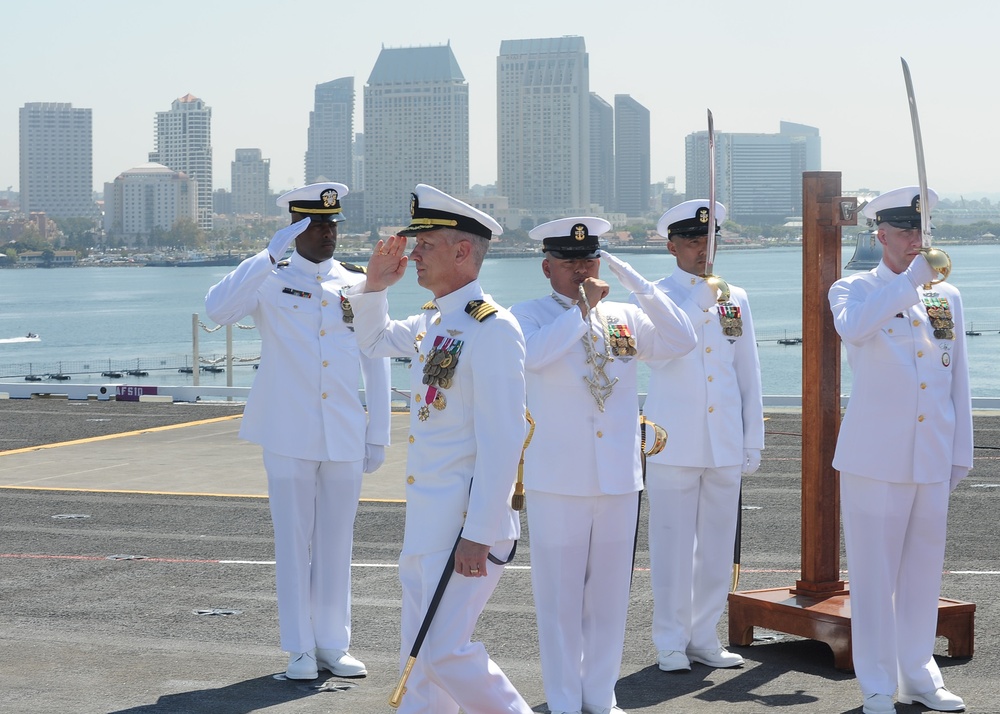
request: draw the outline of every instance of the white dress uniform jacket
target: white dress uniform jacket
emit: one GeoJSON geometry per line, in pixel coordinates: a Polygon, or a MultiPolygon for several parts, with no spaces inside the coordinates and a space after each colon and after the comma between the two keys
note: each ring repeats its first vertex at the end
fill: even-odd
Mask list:
{"type": "Polygon", "coordinates": [[[703,311],[691,298],[692,288],[700,278],[677,268],[671,275],[656,282],[656,287],[665,292],[688,316],[697,335],[698,347],[684,355],[666,362],[653,362],[648,393],[643,409],[644,415],[667,431],[669,445],[658,454],[648,457],[648,463],[693,467],[716,467],[742,465],[744,449],[762,450],[764,446],[764,429],[760,367],[751,312],[746,291],[731,284],[730,307],[738,308],[742,322],[742,335],[738,337],[724,335],[718,307],[703,311]]]}
{"type": "Polygon", "coordinates": [[[589,326],[576,305],[568,309],[552,295],[514,305],[512,311],[519,321],[527,343],[526,365],[529,406],[537,428],[530,448],[525,452],[525,488],[557,494],[585,496],[639,492],[642,488],[637,391],[637,361],[678,357],[693,349],[696,340],[689,320],[679,308],[661,296],[641,296],[643,310],[632,304],[601,301],[597,308],[603,329],[598,331],[593,313],[589,326]],[[582,338],[589,335],[596,353],[603,354],[610,327],[624,324],[635,339],[636,356],[615,356],[604,371],[611,380],[618,380],[605,404],[605,411],[600,411],[585,381],[592,376],[582,338]]]}
{"type": "Polygon", "coordinates": [[[464,538],[484,545],[519,538],[519,518],[509,505],[525,434],[524,339],[515,319],[504,308],[480,322],[465,311],[470,301],[485,299],[480,283],[475,281],[434,301],[434,306],[406,319],[396,321],[388,319],[386,291],[363,293],[360,286],[348,293],[355,310],[358,342],[367,355],[411,357],[411,407],[409,444],[407,456],[406,516],[403,554],[424,554],[452,548],[461,529],[464,538]],[[448,340],[461,343],[451,386],[437,390],[445,399],[444,409],[426,402],[429,387],[422,382],[425,360],[436,344],[443,347],[448,340]]]}
{"type": "Polygon", "coordinates": [[[287,264],[272,265],[266,249],[243,262],[209,291],[205,302],[208,316],[219,324],[231,324],[250,314],[261,335],[261,360],[243,415],[239,437],[262,445],[267,450],[284,456],[313,461],[359,461],[365,458],[365,444],[389,445],[390,381],[388,360],[367,358],[360,353],[352,326],[344,318],[351,308],[343,303],[341,291],[363,280],[363,274],[332,260],[316,264],[294,252],[287,264]],[[358,397],[361,376],[364,380],[367,414],[358,397]]]}
{"type": "Polygon", "coordinates": [[[835,326],[844,343],[853,376],[851,395],[841,427],[833,464],[838,470],[877,480],[901,483],[931,483],[949,480],[953,465],[969,469],[973,464],[973,440],[970,390],[961,296],[956,288],[942,281],[927,291],[913,285],[907,274],[895,274],[882,262],[874,270],[849,276],[836,282],[829,291],[835,326]],[[936,339],[923,298],[926,292],[947,299],[954,319],[955,339],[936,339]]]}

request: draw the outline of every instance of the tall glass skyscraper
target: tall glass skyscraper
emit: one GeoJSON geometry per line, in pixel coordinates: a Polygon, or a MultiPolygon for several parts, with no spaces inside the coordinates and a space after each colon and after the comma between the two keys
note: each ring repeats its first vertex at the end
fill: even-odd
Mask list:
{"type": "Polygon", "coordinates": [[[590,210],[590,180],[589,61],[583,37],[576,36],[558,38],[502,40],[497,64],[498,158],[498,194],[509,196],[511,208],[527,209],[535,213],[537,219],[557,217],[590,210]]]}
{"type": "Polygon", "coordinates": [[[310,113],[305,162],[305,184],[314,183],[322,180],[343,182],[352,190],[356,189],[352,174],[352,143],[354,135],[353,120],[355,95],[353,77],[344,77],[316,85],[314,97],[314,109],[310,113]]]}
{"type": "Polygon", "coordinates": [[[426,183],[455,196],[464,197],[469,191],[469,120],[468,85],[449,44],[440,46],[382,49],[364,88],[365,195],[364,208],[366,225],[399,225],[409,220],[409,196],[416,183],[426,183]]]}
{"type": "MultiPolygon", "coordinates": [[[[821,170],[821,144],[818,128],[782,121],[778,134],[746,133],[716,133],[716,198],[726,206],[728,219],[744,225],[780,225],[791,217],[802,216],[802,172],[821,170]]],[[[688,198],[705,198],[708,194],[708,147],[707,130],[688,134],[685,140],[686,159],[685,192],[688,198]]]]}
{"type": "Polygon", "coordinates": [[[650,111],[628,94],[615,94],[615,188],[617,210],[631,217],[643,217],[650,209],[650,111]]]}

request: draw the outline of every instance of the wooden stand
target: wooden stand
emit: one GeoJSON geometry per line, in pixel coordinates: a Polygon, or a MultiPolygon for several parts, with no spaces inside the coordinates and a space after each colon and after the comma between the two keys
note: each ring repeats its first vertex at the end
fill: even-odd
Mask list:
{"type": "MultiPolygon", "coordinates": [[[[840,530],[839,475],[832,465],[840,423],[840,341],[835,329],[827,297],[830,287],[841,275],[841,226],[856,224],[855,215],[842,209],[840,172],[804,172],[803,177],[803,302],[801,576],[794,587],[730,593],[729,598],[729,639],[731,645],[746,646],[752,643],[754,625],[827,643],[833,651],[835,667],[852,670],[849,593],[847,583],[840,579],[840,530]]],[[[940,598],[937,635],[948,637],[951,657],[970,657],[973,653],[975,604],[940,598]]]]}

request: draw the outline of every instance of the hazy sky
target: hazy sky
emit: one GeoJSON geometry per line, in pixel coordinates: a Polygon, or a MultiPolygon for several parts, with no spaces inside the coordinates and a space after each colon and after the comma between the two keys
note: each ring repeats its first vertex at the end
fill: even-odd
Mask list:
{"type": "Polygon", "coordinates": [[[18,187],[18,109],[28,102],[65,102],[93,110],[94,185],[100,189],[123,171],[145,162],[153,146],[154,115],[188,92],[211,106],[215,187],[228,188],[235,148],[259,148],[270,161],[272,190],[302,185],[309,113],[316,84],[345,76],[356,77],[355,132],[363,131],[363,88],[381,48],[450,44],[470,88],[470,177],[473,184],[496,180],[496,59],[502,39],[581,35],[590,55],[590,88],[613,105],[614,94],[629,94],[651,111],[652,181],[674,175],[683,189],[685,135],[706,128],[706,108],[713,110],[716,131],[777,133],[781,119],[820,128],[823,170],[842,172],[845,191],[862,187],[883,190],[917,182],[916,166],[900,58],[905,56],[913,73],[930,185],[946,196],[964,194],[967,199],[1000,191],[1000,145],[996,139],[1000,108],[998,77],[1000,6],[995,0],[871,0],[866,3],[819,3],[808,0],[614,0],[511,0],[501,3],[442,0],[366,0],[347,2],[231,0],[50,0],[2,4],[0,19],[4,29],[0,52],[0,191],[18,187]]]}

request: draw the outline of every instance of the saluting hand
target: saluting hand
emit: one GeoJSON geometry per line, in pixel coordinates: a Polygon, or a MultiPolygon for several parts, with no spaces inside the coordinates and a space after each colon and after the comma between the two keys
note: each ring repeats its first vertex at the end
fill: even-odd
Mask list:
{"type": "Polygon", "coordinates": [[[366,277],[366,283],[364,292],[378,292],[396,283],[403,276],[408,260],[406,253],[407,240],[405,236],[396,235],[391,237],[386,241],[378,241],[368,263],[366,277]]]}

